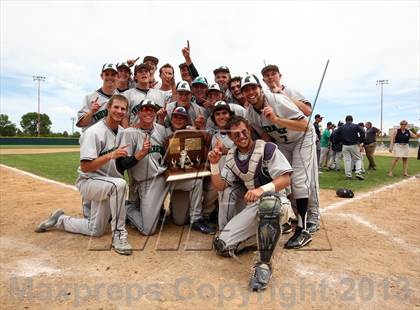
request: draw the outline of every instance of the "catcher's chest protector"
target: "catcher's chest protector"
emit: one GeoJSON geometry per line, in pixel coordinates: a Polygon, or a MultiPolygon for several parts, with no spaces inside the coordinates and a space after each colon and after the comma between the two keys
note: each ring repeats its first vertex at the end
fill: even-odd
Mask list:
{"type": "Polygon", "coordinates": [[[254,148],[250,155],[246,160],[242,161],[238,160],[238,151],[236,147],[229,150],[229,151],[226,157],[226,165],[242,182],[247,189],[251,190],[273,181],[268,172],[263,166],[263,162],[271,159],[277,146],[275,144],[261,140],[256,140],[254,148]]]}

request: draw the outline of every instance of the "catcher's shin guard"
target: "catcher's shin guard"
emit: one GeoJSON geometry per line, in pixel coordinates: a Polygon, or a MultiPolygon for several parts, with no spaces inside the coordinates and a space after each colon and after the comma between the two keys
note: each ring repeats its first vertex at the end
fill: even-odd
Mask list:
{"type": "Polygon", "coordinates": [[[260,256],[260,261],[267,264],[269,263],[274,250],[276,246],[281,233],[280,219],[283,211],[282,208],[281,198],[277,193],[271,192],[267,192],[262,195],[259,203],[258,212],[259,223],[257,230],[257,237],[258,249],[260,256]]]}

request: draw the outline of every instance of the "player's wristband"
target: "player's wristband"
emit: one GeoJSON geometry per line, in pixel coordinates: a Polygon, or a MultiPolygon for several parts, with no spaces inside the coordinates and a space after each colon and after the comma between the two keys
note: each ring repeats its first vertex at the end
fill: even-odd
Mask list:
{"type": "Polygon", "coordinates": [[[260,187],[264,192],[269,192],[267,191],[275,192],[275,186],[273,182],[271,182],[269,183],[264,185],[260,187]]]}
{"type": "Polygon", "coordinates": [[[220,172],[219,165],[217,164],[210,164],[210,170],[212,175],[216,175],[221,173],[220,172]]]}

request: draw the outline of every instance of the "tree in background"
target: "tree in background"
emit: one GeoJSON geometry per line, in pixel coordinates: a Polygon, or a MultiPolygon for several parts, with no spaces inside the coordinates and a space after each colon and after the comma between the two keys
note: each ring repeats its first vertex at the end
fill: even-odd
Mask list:
{"type": "MultiPolygon", "coordinates": [[[[35,112],[29,112],[22,116],[20,124],[22,128],[23,132],[32,135],[37,135],[37,124],[38,114],[35,112]]],[[[51,124],[52,124],[48,115],[46,114],[40,114],[41,127],[40,130],[41,135],[50,134],[50,130],[51,124]]]]}
{"type": "Polygon", "coordinates": [[[8,115],[4,114],[0,114],[0,136],[15,136],[16,134],[17,129],[15,124],[10,121],[8,115]]]}

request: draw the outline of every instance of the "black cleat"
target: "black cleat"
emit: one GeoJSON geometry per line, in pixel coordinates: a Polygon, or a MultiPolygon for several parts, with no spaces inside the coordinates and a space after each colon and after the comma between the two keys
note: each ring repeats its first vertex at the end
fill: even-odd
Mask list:
{"type": "Polygon", "coordinates": [[[254,274],[250,277],[249,287],[251,291],[259,291],[263,290],[267,287],[269,282],[272,275],[272,270],[270,265],[260,262],[254,266],[254,274]]]}
{"type": "Polygon", "coordinates": [[[284,234],[288,234],[292,231],[292,227],[290,223],[288,222],[287,222],[283,224],[282,227],[282,233],[284,234]]]}
{"type": "Polygon", "coordinates": [[[196,231],[198,231],[205,234],[215,234],[216,230],[214,227],[208,225],[204,222],[200,220],[191,224],[191,228],[196,231]]]}
{"type": "Polygon", "coordinates": [[[292,249],[296,249],[301,248],[308,244],[308,243],[312,241],[312,239],[311,235],[307,230],[303,230],[301,227],[297,227],[293,236],[289,239],[285,245],[285,248],[292,249]]]}

